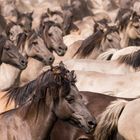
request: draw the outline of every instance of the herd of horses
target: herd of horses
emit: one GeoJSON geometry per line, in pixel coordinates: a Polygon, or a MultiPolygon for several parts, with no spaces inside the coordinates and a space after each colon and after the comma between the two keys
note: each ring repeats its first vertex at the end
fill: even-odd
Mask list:
{"type": "Polygon", "coordinates": [[[140,88],[139,84],[140,66],[140,8],[140,2],[137,0],[61,0],[43,1],[32,0],[28,1],[18,0],[1,0],[0,3],[0,114],[0,140],[140,140],[140,135],[139,131],[140,127],[139,111],[140,105],[140,88]]]}

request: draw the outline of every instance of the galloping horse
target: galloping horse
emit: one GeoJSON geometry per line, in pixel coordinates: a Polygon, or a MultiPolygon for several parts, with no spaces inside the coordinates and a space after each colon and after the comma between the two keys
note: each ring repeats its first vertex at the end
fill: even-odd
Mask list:
{"type": "Polygon", "coordinates": [[[27,86],[31,88],[34,81],[34,89],[31,95],[30,90],[32,89],[27,90],[29,95],[25,97],[25,93],[22,89],[20,95],[17,94],[18,88],[11,91],[13,92],[9,92],[11,99],[16,99],[19,103],[28,96],[31,97],[25,101],[23,105],[18,108],[4,113],[0,115],[0,128],[4,128],[0,130],[1,136],[1,140],[12,140],[16,139],[25,140],[41,140],[45,138],[48,140],[52,129],[58,118],[59,119],[64,120],[76,126],[82,128],[86,132],[91,132],[94,128],[96,123],[94,118],[91,115],[85,106],[79,93],[75,85],[75,77],[72,72],[70,72],[61,65],[52,68],[41,75],[27,86]],[[25,98],[17,98],[21,96],[25,98]]]}

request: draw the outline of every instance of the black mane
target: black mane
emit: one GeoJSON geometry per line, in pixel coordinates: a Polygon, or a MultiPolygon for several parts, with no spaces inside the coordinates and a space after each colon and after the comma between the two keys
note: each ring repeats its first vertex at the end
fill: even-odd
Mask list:
{"type": "Polygon", "coordinates": [[[65,93],[68,93],[70,89],[70,83],[75,83],[76,79],[76,78],[73,73],[68,70],[63,66],[57,66],[55,67],[54,67],[41,74],[39,77],[25,85],[21,87],[17,87],[9,90],[5,96],[9,97],[8,98],[7,104],[14,100],[15,102],[15,107],[20,106],[27,102],[29,100],[31,100],[31,102],[40,102],[40,100],[45,100],[46,98],[45,99],[48,90],[50,93],[58,95],[58,91],[62,85],[65,90],[65,93]]]}
{"type": "Polygon", "coordinates": [[[132,66],[136,71],[140,66],[140,50],[137,51],[130,54],[128,54],[121,56],[117,59],[119,63],[122,63],[120,64],[124,63],[130,66],[132,66]]]}

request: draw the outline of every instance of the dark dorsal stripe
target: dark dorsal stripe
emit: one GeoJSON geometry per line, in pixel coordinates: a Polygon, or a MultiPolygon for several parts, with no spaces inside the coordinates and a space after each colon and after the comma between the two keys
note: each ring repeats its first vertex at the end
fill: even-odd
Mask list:
{"type": "Polygon", "coordinates": [[[119,63],[123,64],[124,63],[128,65],[134,67],[132,68],[136,69],[140,67],[140,50],[137,51],[130,54],[128,54],[121,56],[117,59],[119,63]]]}

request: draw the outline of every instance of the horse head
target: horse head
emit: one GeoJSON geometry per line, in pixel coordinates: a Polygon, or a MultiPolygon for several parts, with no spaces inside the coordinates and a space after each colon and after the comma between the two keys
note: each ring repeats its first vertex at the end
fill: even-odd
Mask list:
{"type": "Polygon", "coordinates": [[[16,46],[9,40],[5,37],[1,35],[0,37],[0,41],[1,55],[1,62],[9,64],[14,66],[22,70],[26,68],[27,64],[27,60],[19,53],[16,46]]]}

